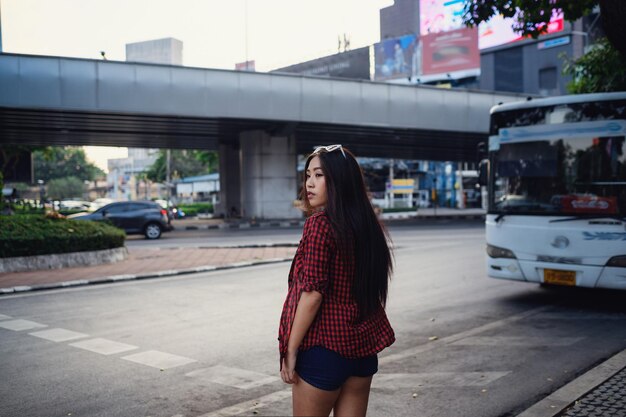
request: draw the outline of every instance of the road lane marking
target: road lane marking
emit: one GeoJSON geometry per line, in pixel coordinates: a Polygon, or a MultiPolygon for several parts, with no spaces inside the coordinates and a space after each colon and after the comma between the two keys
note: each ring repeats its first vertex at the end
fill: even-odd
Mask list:
{"type": "Polygon", "coordinates": [[[42,324],[32,321],[20,319],[5,321],[0,322],[0,327],[10,330],[16,331],[20,331],[47,327],[47,325],[42,324]]]}
{"type": "Polygon", "coordinates": [[[185,376],[197,379],[200,383],[208,384],[215,383],[245,390],[253,388],[278,381],[278,377],[247,370],[218,365],[213,367],[196,370],[188,373],[185,376]]]}
{"type": "Polygon", "coordinates": [[[443,372],[421,373],[407,373],[377,374],[372,383],[373,388],[389,389],[406,388],[451,387],[476,387],[485,386],[505,376],[509,375],[512,371],[505,371],[503,372],[443,372]]]}
{"type": "MultiPolygon", "coordinates": [[[[501,327],[547,310],[551,306],[542,306],[516,314],[506,318],[482,325],[472,329],[445,337],[441,339],[401,351],[384,357],[379,359],[379,365],[387,364],[392,362],[396,362],[442,346],[450,344],[467,337],[473,336],[483,332],[501,327]]],[[[251,412],[256,409],[274,402],[285,400],[291,397],[291,389],[287,388],[256,399],[243,402],[211,412],[199,417],[215,417],[232,416],[251,412]]],[[[374,381],[379,377],[377,376],[374,381]]]]}
{"type": "Polygon", "coordinates": [[[441,346],[451,344],[457,341],[491,330],[507,325],[513,322],[518,321],[546,310],[551,306],[542,306],[499,320],[465,331],[455,334],[424,344],[409,348],[397,353],[385,356],[378,361],[380,365],[386,364],[392,362],[396,362],[431,350],[441,346]]]}
{"type": "Polygon", "coordinates": [[[11,316],[0,314],[0,320],[4,320],[12,318],[11,316]]]}
{"type": "Polygon", "coordinates": [[[151,350],[123,357],[121,359],[137,363],[159,369],[165,370],[195,362],[197,362],[196,360],[163,352],[152,350],[151,350]]]}
{"type": "Polygon", "coordinates": [[[131,350],[138,349],[137,346],[130,345],[101,338],[96,338],[70,344],[68,345],[97,353],[105,355],[110,355],[125,352],[131,350]]]}
{"type": "Polygon", "coordinates": [[[604,313],[584,311],[585,312],[573,311],[567,311],[563,312],[545,312],[538,315],[537,318],[544,320],[567,320],[571,321],[588,320],[626,320],[626,314],[614,312],[612,313],[604,313]]]}
{"type": "Polygon", "coordinates": [[[33,336],[45,339],[50,341],[57,342],[63,342],[88,337],[88,335],[83,333],[75,332],[70,330],[59,328],[55,328],[31,333],[28,333],[33,336]]]}
{"type": "Polygon", "coordinates": [[[268,405],[277,402],[291,398],[291,389],[285,389],[258,398],[253,400],[250,400],[231,406],[209,413],[199,416],[200,417],[224,417],[237,415],[245,413],[250,413],[254,410],[268,405]]]}
{"type": "Polygon", "coordinates": [[[584,337],[544,337],[522,336],[472,336],[452,343],[452,345],[467,346],[526,346],[530,347],[535,346],[569,346],[585,339],[584,337]]]}

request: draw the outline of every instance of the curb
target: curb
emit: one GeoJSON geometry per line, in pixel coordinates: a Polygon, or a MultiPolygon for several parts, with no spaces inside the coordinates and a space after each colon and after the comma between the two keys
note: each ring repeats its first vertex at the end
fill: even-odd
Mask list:
{"type": "Polygon", "coordinates": [[[555,417],[559,415],[576,401],[612,377],[626,367],[626,349],[625,349],[598,365],[527,409],[516,417],[555,417]]]}
{"type": "MultiPolygon", "coordinates": [[[[304,219],[297,221],[280,221],[254,222],[228,223],[208,225],[199,225],[177,226],[183,230],[206,230],[229,229],[267,228],[272,227],[277,228],[304,227],[304,219]]],[[[453,220],[457,219],[464,220],[485,220],[485,214],[453,215],[446,214],[436,215],[417,215],[413,214],[407,215],[391,215],[381,218],[384,222],[391,220],[395,221],[402,220],[453,220]]]]}
{"type": "Polygon", "coordinates": [[[242,262],[220,266],[209,265],[191,268],[175,270],[167,270],[142,274],[129,274],[108,276],[86,280],[76,280],[30,286],[19,286],[4,288],[0,288],[0,296],[10,294],[57,289],[89,285],[93,285],[113,283],[127,281],[149,279],[205,272],[231,269],[292,261],[292,258],[274,258],[265,260],[242,262]]]}

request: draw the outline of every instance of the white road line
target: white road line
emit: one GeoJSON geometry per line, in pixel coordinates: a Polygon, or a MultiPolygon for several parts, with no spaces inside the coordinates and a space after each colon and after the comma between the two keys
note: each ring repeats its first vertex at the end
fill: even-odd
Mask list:
{"type": "Polygon", "coordinates": [[[152,350],[122,357],[121,359],[137,363],[159,369],[165,370],[195,362],[197,362],[196,360],[159,351],[152,350]]]}
{"type": "Polygon", "coordinates": [[[291,389],[287,389],[279,391],[261,397],[254,400],[250,400],[206,414],[199,416],[200,417],[224,417],[238,415],[244,413],[250,413],[254,410],[270,404],[291,398],[291,389]]]}
{"type": "Polygon", "coordinates": [[[379,360],[379,365],[402,360],[406,358],[414,356],[441,346],[453,343],[458,341],[481,333],[490,330],[498,328],[523,319],[543,311],[547,310],[550,306],[542,306],[496,321],[462,332],[455,334],[421,345],[393,354],[384,357],[379,360]]]}
{"type": "Polygon", "coordinates": [[[83,349],[97,353],[105,355],[110,355],[136,349],[138,349],[138,347],[101,338],[95,338],[84,341],[70,344],[68,345],[71,346],[83,349]]]}
{"type": "Polygon", "coordinates": [[[20,331],[47,327],[47,325],[42,324],[32,321],[20,319],[5,321],[0,322],[0,327],[10,330],[16,331],[20,331]]]}
{"type": "Polygon", "coordinates": [[[255,388],[259,386],[278,381],[278,377],[238,368],[234,368],[218,365],[213,367],[196,370],[186,374],[187,377],[195,378],[201,383],[207,385],[215,383],[241,389],[248,389],[255,388]]]}
{"type": "Polygon", "coordinates": [[[447,387],[470,387],[485,386],[511,373],[511,371],[506,371],[502,372],[444,372],[422,373],[411,373],[377,374],[373,380],[372,387],[388,389],[408,388],[447,387]]]}
{"type": "Polygon", "coordinates": [[[12,318],[11,316],[0,314],[0,320],[4,320],[12,318]]]}
{"type": "Polygon", "coordinates": [[[41,338],[55,342],[63,342],[88,337],[88,335],[83,333],[75,332],[70,330],[59,328],[54,328],[41,331],[30,333],[29,334],[33,336],[41,338]]]}
{"type": "MultiPolygon", "coordinates": [[[[450,344],[467,337],[473,336],[483,332],[501,327],[547,310],[550,306],[543,306],[529,310],[462,332],[422,345],[389,355],[379,359],[379,365],[395,362],[441,346],[450,344]]],[[[199,417],[216,417],[233,416],[245,413],[250,413],[254,410],[271,403],[284,400],[290,398],[291,394],[291,389],[289,388],[266,395],[257,399],[243,402],[211,412],[199,417]]]]}
{"type": "Polygon", "coordinates": [[[544,337],[522,336],[472,336],[453,343],[451,345],[470,346],[526,346],[530,347],[535,346],[570,346],[586,338],[582,337],[544,337]]]}

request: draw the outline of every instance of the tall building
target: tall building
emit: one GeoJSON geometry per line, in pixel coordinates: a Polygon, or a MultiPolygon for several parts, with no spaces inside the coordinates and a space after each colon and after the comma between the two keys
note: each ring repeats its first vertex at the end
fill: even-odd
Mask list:
{"type": "MultiPolygon", "coordinates": [[[[158,156],[158,149],[138,148],[128,148],[128,157],[124,158],[109,159],[107,181],[111,188],[110,197],[118,200],[122,199],[127,200],[142,198],[147,199],[153,197],[153,188],[150,183],[136,177],[149,168],[156,160],[158,156]]],[[[182,58],[183,42],[173,38],[160,39],[126,44],[126,61],[148,63],[175,65],[182,65],[182,58]]]]}
{"type": "Polygon", "coordinates": [[[183,65],[183,59],[182,55],[183,49],[183,42],[173,38],[160,39],[126,44],[126,62],[138,62],[162,64],[175,65],[183,65]]]}
{"type": "Polygon", "coordinates": [[[394,4],[384,8],[380,9],[380,37],[381,41],[386,39],[400,37],[409,34],[419,34],[419,24],[420,20],[419,13],[419,6],[420,0],[395,0],[394,4]]]}

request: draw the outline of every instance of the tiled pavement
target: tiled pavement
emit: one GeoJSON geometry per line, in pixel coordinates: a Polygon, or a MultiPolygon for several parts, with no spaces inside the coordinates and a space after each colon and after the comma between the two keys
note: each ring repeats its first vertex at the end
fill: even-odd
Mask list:
{"type": "Polygon", "coordinates": [[[626,417],[626,367],[619,372],[578,400],[569,408],[558,417],[626,417]]]}

